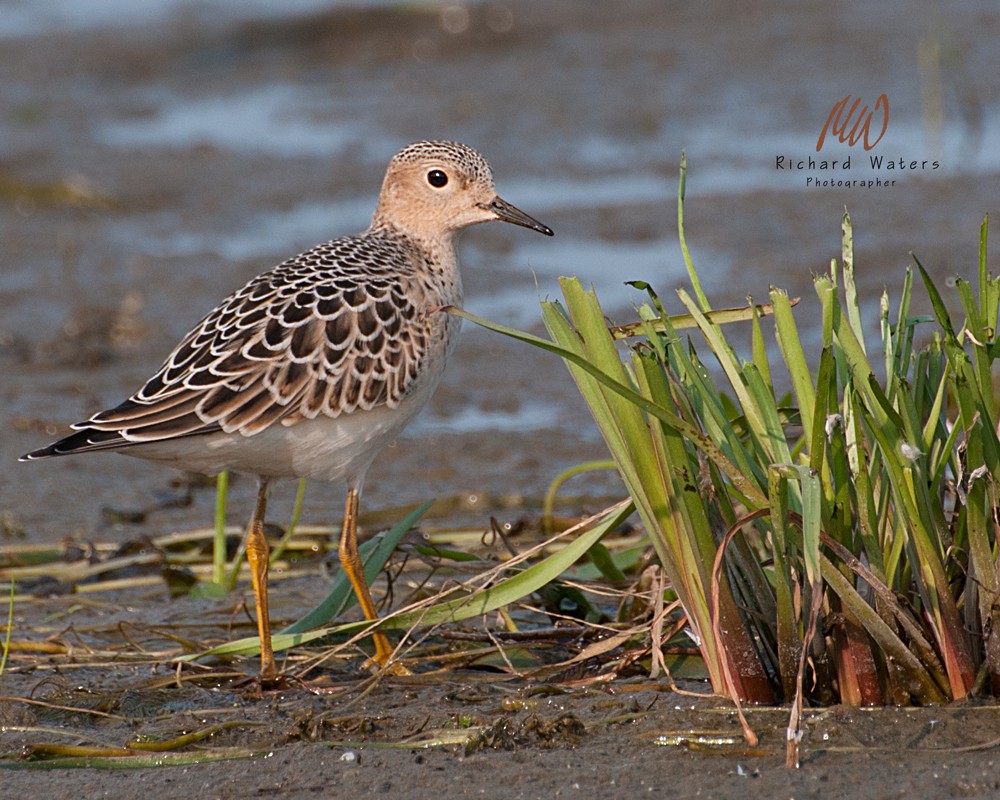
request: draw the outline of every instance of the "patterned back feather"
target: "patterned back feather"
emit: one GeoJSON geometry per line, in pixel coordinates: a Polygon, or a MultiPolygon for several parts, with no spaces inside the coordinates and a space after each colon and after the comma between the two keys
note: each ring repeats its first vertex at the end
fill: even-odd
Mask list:
{"type": "Polygon", "coordinates": [[[179,344],[151,379],[126,402],[73,427],[120,432],[130,441],[139,442],[221,430],[250,436],[279,421],[286,425],[323,415],[331,417],[384,405],[395,408],[418,376],[434,326],[413,303],[413,291],[403,283],[416,280],[414,260],[419,251],[398,232],[382,230],[323,243],[255,278],[210,313],[179,344]]]}

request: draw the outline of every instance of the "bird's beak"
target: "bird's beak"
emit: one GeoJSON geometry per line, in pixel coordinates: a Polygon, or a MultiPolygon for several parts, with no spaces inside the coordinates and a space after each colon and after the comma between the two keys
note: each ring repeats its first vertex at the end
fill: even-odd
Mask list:
{"type": "Polygon", "coordinates": [[[549,236],[554,236],[553,231],[548,227],[497,196],[489,204],[483,204],[483,208],[492,212],[500,220],[528,228],[549,236]]]}

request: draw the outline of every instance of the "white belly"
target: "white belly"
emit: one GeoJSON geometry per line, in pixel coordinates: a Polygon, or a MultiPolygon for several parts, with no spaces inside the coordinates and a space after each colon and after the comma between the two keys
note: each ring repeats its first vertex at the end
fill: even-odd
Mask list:
{"type": "Polygon", "coordinates": [[[270,478],[301,477],[333,481],[346,480],[353,483],[359,482],[378,453],[393,441],[420,409],[433,390],[433,386],[408,397],[396,408],[381,407],[332,418],[305,419],[287,427],[277,423],[252,436],[218,433],[166,440],[127,447],[118,452],[196,472],[214,474],[226,469],[270,478]]]}

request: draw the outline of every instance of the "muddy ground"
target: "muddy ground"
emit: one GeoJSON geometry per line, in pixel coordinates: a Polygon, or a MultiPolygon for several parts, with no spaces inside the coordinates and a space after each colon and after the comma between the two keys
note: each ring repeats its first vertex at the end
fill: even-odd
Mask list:
{"type": "MultiPolygon", "coordinates": [[[[629,646],[578,665],[551,668],[595,639],[585,627],[520,641],[497,634],[514,669],[495,656],[484,658],[492,642],[473,638],[474,627],[450,626],[402,651],[414,675],[373,677],[361,667],[360,650],[300,649],[282,666],[302,678],[263,687],[251,677],[256,665],[252,658],[181,668],[157,655],[177,650],[177,641],[220,641],[251,633],[250,619],[235,611],[234,600],[170,599],[164,585],[144,589],[41,598],[18,604],[18,640],[58,642],[72,647],[64,654],[13,653],[2,682],[3,767],[4,797],[33,792],[46,797],[138,797],[149,790],[164,798],[325,797],[427,797],[438,791],[449,796],[501,798],[670,796],[680,798],[726,798],[743,795],[796,798],[995,797],[1000,790],[996,761],[1000,740],[1000,709],[993,703],[966,702],[945,707],[876,709],[824,708],[807,711],[799,770],[785,768],[786,709],[751,708],[746,711],[760,744],[748,748],[731,704],[710,696],[703,681],[649,679],[647,659],[628,664],[629,646]],[[46,751],[46,746],[124,747],[125,743],[170,741],[219,726],[214,734],[164,751],[92,757],[46,751]],[[15,760],[18,750],[35,760],[15,760]]],[[[275,619],[295,614],[314,598],[318,575],[275,581],[275,619]]]]}
{"type": "MultiPolygon", "coordinates": [[[[638,296],[623,281],[649,279],[666,295],[685,280],[674,231],[677,162],[688,153],[688,237],[706,289],[718,306],[763,299],[773,283],[804,299],[798,310],[807,341],[815,318],[811,278],[840,253],[840,218],[846,205],[855,220],[860,292],[870,312],[884,287],[896,292],[911,250],[937,279],[976,274],[979,221],[997,207],[997,11],[979,2],[893,4],[705,3],[497,3],[336,6],[306,0],[285,6],[254,3],[45,4],[4,2],[0,19],[0,483],[1,545],[116,543],[209,526],[214,494],[156,466],[113,457],[24,465],[15,458],[133,391],[200,316],[249,277],[313,243],[365,227],[385,162],[405,142],[432,136],[466,141],[490,156],[501,195],[556,229],[555,240],[485,226],[464,237],[462,255],[470,310],[537,331],[539,297],[557,295],[557,275],[576,274],[596,285],[610,314],[624,322],[638,296]],[[809,156],[832,103],[847,93],[888,94],[894,111],[880,153],[941,159],[941,170],[904,172],[892,190],[806,189],[806,176],[775,171],[775,155],[809,156]]],[[[14,638],[77,648],[53,654],[14,652],[0,681],[0,751],[11,757],[38,743],[121,745],[142,735],[161,740],[223,722],[233,725],[184,751],[239,756],[238,760],[144,769],[29,769],[0,771],[0,795],[55,797],[429,797],[433,792],[479,797],[789,797],[997,797],[1000,708],[974,701],[944,708],[809,711],[800,770],[785,770],[783,710],[751,710],[761,746],[747,751],[727,703],[673,692],[641,659],[604,682],[620,652],[580,675],[552,675],[539,666],[575,652],[562,638],[535,645],[534,659],[517,669],[467,658],[420,661],[458,647],[453,639],[419,641],[414,677],[370,680],[355,649],[340,653],[296,683],[263,691],[215,672],[177,685],[168,654],[180,646],[163,631],[201,644],[249,634],[240,592],[222,599],[174,597],[158,581],[113,592],[20,594],[14,610],[14,638]],[[453,742],[423,748],[422,737],[453,742]]],[[[491,522],[535,525],[544,488],[562,469],[605,452],[561,364],[466,326],[461,346],[431,407],[374,467],[364,499],[369,513],[441,497],[433,525],[486,532],[491,522]]],[[[275,581],[275,618],[287,622],[322,595],[324,569],[314,563],[304,577],[275,581]]],[[[621,491],[614,476],[596,472],[568,484],[560,510],[569,516],[596,509],[621,491]]],[[[339,515],[340,488],[315,485],[307,493],[303,521],[326,526],[339,515]]],[[[236,480],[228,520],[238,526],[249,513],[253,482],[236,480]]],[[[271,519],[288,520],[293,486],[276,491],[271,519]]],[[[214,667],[253,675],[252,658],[214,667]]]]}

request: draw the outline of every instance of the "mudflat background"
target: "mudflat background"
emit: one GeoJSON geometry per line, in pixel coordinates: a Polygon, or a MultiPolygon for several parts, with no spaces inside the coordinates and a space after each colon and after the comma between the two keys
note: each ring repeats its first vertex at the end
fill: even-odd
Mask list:
{"type": "MultiPolygon", "coordinates": [[[[763,299],[773,283],[802,298],[797,314],[808,341],[815,313],[811,277],[840,253],[840,220],[846,205],[854,220],[859,284],[873,333],[880,293],[898,291],[911,250],[937,279],[975,275],[980,219],[997,206],[1000,141],[996,50],[1000,11],[981,1],[809,4],[772,0],[750,4],[574,3],[335,4],[318,2],[90,3],[4,1],[0,10],[0,449],[1,547],[27,542],[122,542],[210,525],[214,495],[161,468],[117,456],[18,465],[15,459],[140,386],[174,344],[213,305],[252,276],[307,246],[366,226],[386,161],[404,144],[419,138],[452,138],[475,146],[491,158],[501,196],[555,228],[555,240],[496,225],[468,231],[461,250],[470,311],[537,331],[539,297],[558,296],[558,275],[576,275],[595,285],[609,313],[626,322],[640,297],[624,281],[647,279],[666,297],[685,280],[675,229],[676,174],[682,149],[688,157],[687,235],[706,290],[718,307],[763,299]],[[848,93],[871,103],[884,92],[890,100],[889,128],[874,152],[894,161],[939,161],[939,169],[872,170],[864,150],[829,145],[824,154],[853,157],[852,173],[776,170],[776,158],[808,159],[833,104],[848,93]],[[886,188],[813,187],[808,178],[897,181],[886,188]],[[146,510],[131,525],[101,509],[146,510]]],[[[0,694],[78,707],[90,693],[117,719],[51,721],[36,706],[2,703],[3,752],[47,738],[20,730],[62,725],[109,744],[157,731],[163,714],[203,728],[207,709],[236,708],[247,723],[213,739],[259,752],[253,759],[146,770],[3,771],[3,793],[59,797],[334,796],[619,797],[668,793],[673,797],[991,797],[1000,793],[996,765],[1000,710],[975,704],[929,709],[814,709],[808,722],[801,770],[784,770],[783,711],[753,711],[762,746],[753,752],[723,740],[738,727],[722,701],[678,695],[638,675],[537,696],[531,681],[459,669],[369,684],[348,664],[319,675],[338,691],[291,686],[256,697],[228,684],[169,692],[155,685],[170,669],[154,663],[112,670],[51,664],[29,671],[14,657],[0,681],[0,694]],[[482,729],[476,746],[382,748],[422,730],[482,729]],[[691,729],[710,732],[695,749],[657,741],[691,729]]],[[[439,497],[434,524],[479,528],[534,519],[549,481],[570,465],[605,453],[561,363],[469,326],[434,403],[373,468],[363,503],[372,512],[439,497]]],[[[96,597],[26,597],[15,605],[15,630],[41,637],[62,629],[206,619],[223,630],[236,602],[170,598],[163,586],[96,597]]],[[[615,478],[596,472],[566,486],[565,513],[598,508],[621,491],[615,478]]],[[[317,578],[276,582],[276,618],[287,620],[325,591],[317,578]]],[[[313,484],[307,491],[303,522],[323,526],[339,521],[341,489],[313,484]]],[[[249,514],[253,482],[236,480],[230,501],[230,522],[240,525],[249,514]]],[[[276,490],[271,518],[288,519],[294,486],[276,490]]]]}

